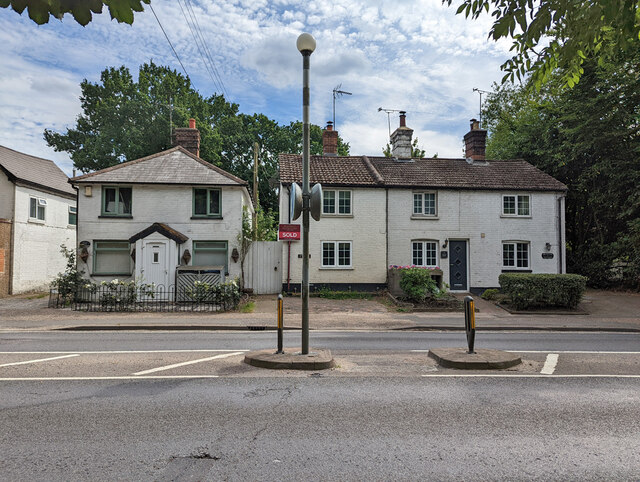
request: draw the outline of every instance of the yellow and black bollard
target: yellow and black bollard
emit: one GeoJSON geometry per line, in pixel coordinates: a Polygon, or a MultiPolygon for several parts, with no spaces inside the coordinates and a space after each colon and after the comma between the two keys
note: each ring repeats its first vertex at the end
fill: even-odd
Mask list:
{"type": "Polygon", "coordinates": [[[467,296],[464,298],[465,308],[465,329],[467,338],[468,346],[468,353],[474,353],[475,331],[475,307],[473,298],[471,296],[467,296]]]}
{"type": "Polygon", "coordinates": [[[277,299],[277,349],[276,354],[284,354],[283,347],[283,297],[281,293],[277,299]]]}

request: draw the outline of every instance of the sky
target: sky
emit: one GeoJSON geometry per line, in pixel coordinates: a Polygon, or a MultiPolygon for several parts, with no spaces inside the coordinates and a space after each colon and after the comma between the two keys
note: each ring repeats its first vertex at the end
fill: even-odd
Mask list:
{"type": "MultiPolygon", "coordinates": [[[[296,39],[303,31],[313,34],[318,45],[311,57],[310,83],[311,87],[310,122],[323,126],[332,118],[332,90],[339,85],[351,94],[336,99],[336,128],[350,147],[351,155],[380,155],[389,138],[389,117],[392,131],[398,126],[398,112],[388,114],[378,108],[407,111],[407,124],[428,156],[462,157],[462,137],[469,129],[469,119],[478,117],[479,95],[472,88],[488,91],[502,76],[499,66],[509,57],[510,42],[488,40],[491,18],[465,19],[464,15],[455,15],[456,3],[449,8],[438,0],[273,0],[235,0],[231,1],[189,0],[221,82],[208,72],[183,13],[186,0],[152,0],[152,5],[195,88],[205,97],[217,93],[238,104],[240,112],[264,114],[282,124],[302,119],[302,58],[296,47],[296,39]]],[[[0,8],[0,97],[0,145],[55,161],[70,176],[73,166],[68,154],[48,147],[42,136],[45,128],[61,132],[73,127],[80,113],[80,81],[99,82],[100,74],[107,67],[127,66],[135,77],[141,64],[150,61],[183,71],[151,10],[145,5],[145,12],[137,13],[132,26],[111,20],[106,8],[83,28],[69,15],[41,26],[7,8],[0,8]]]]}

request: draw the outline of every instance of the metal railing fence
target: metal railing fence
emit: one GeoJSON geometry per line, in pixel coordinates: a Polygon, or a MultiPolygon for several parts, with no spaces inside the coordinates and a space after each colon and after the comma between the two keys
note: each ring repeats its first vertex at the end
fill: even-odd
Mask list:
{"type": "Polygon", "coordinates": [[[80,288],[74,293],[61,294],[55,289],[50,289],[49,308],[61,308],[68,307],[76,311],[101,312],[180,312],[187,311],[220,312],[235,309],[240,299],[240,294],[236,288],[225,284],[211,285],[202,284],[192,286],[182,287],[170,286],[166,288],[161,285],[153,287],[96,285],[80,288]]]}

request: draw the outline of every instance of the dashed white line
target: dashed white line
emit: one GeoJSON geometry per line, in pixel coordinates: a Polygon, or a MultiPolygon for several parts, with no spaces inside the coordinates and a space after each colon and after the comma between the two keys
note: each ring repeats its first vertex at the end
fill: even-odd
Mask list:
{"type": "Polygon", "coordinates": [[[540,373],[546,375],[552,375],[554,372],[559,359],[559,355],[555,353],[551,353],[547,355],[544,365],[540,373]]]}
{"type": "Polygon", "coordinates": [[[204,362],[209,361],[216,359],[220,359],[243,354],[243,352],[237,352],[227,353],[201,359],[188,361],[165,366],[142,371],[132,374],[137,376],[141,375],[145,375],[156,372],[161,371],[167,370],[180,367],[204,362]]]}
{"type": "Polygon", "coordinates": [[[81,356],[77,354],[72,354],[61,356],[47,358],[31,360],[1,364],[0,367],[23,365],[43,362],[55,360],[67,358],[81,356]]]}

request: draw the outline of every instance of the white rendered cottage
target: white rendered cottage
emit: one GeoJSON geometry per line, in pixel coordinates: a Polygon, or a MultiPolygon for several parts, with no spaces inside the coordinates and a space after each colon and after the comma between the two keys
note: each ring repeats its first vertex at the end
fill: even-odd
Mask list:
{"type": "MultiPolygon", "coordinates": [[[[436,268],[452,291],[481,291],[490,287],[497,287],[499,274],[506,272],[565,273],[565,185],[523,160],[498,161],[485,159],[486,130],[479,129],[477,121],[472,120],[471,129],[465,136],[466,154],[465,159],[411,158],[411,139],[413,131],[405,125],[405,114],[401,113],[400,126],[391,136],[393,157],[336,156],[337,134],[330,124],[323,133],[324,155],[310,157],[310,183],[322,183],[324,196],[322,218],[310,226],[310,282],[314,288],[325,286],[335,289],[370,290],[386,287],[390,265],[414,265],[436,268]]],[[[291,183],[300,183],[302,175],[301,155],[281,154],[280,159],[280,223],[292,223],[289,212],[289,195],[291,183]]],[[[301,278],[301,244],[292,241],[283,251],[283,261],[290,264],[283,272],[283,289],[299,289],[301,278]]]]}
{"type": "Polygon", "coordinates": [[[8,295],[46,289],[57,274],[65,270],[66,260],[60,251],[63,244],[70,248],[75,247],[76,233],[76,192],[68,183],[68,178],[53,161],[25,154],[0,146],[0,297],[8,295]]]}
{"type": "Polygon", "coordinates": [[[118,279],[131,279],[169,289],[176,284],[176,269],[181,266],[204,267],[223,266],[227,277],[234,278],[241,276],[240,264],[233,252],[239,250],[237,239],[242,229],[243,208],[251,214],[253,209],[246,182],[199,158],[200,135],[192,119],[189,128],[175,129],[176,147],[159,153],[70,179],[78,189],[78,228],[79,268],[85,271],[85,277],[96,283],[118,279]]]}

